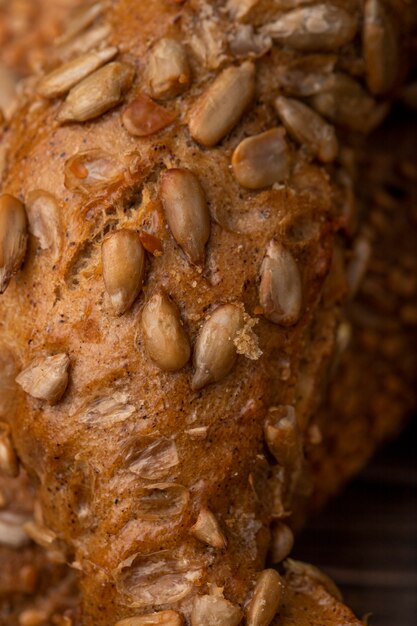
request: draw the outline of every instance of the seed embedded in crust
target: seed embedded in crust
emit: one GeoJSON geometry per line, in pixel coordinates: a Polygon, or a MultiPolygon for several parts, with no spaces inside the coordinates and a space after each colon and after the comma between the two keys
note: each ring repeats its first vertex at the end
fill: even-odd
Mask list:
{"type": "Polygon", "coordinates": [[[397,77],[399,66],[399,48],[398,37],[392,16],[388,15],[381,0],[366,0],[364,7],[363,30],[363,51],[366,68],[368,86],[371,92],[378,95],[389,91],[393,86],[397,77]]]}
{"type": "Polygon", "coordinates": [[[247,610],[247,626],[269,626],[276,614],[280,604],[283,587],[283,582],[278,572],[272,569],[266,569],[260,575],[256,584],[253,595],[247,610]]]}
{"type": "Polygon", "coordinates": [[[159,368],[165,371],[176,371],[182,368],[188,362],[191,352],[189,340],[182,324],[178,307],[163,291],[153,295],[145,305],[142,314],[142,325],[146,350],[149,356],[159,368]]]}
{"type": "Polygon", "coordinates": [[[42,78],[37,88],[38,93],[45,98],[54,98],[65,93],[107,62],[111,61],[116,55],[119,50],[115,47],[110,47],[100,50],[84,54],[62,65],[42,78]]]}
{"type": "Polygon", "coordinates": [[[170,610],[165,610],[140,616],[123,619],[117,622],[114,626],[182,626],[184,623],[182,616],[177,612],[170,610]]]}
{"type": "Polygon", "coordinates": [[[69,377],[68,372],[70,360],[67,354],[63,353],[51,356],[35,358],[17,377],[16,381],[22,388],[27,393],[35,398],[47,401],[51,405],[57,403],[62,397],[68,384],[69,377]]]}
{"type": "Polygon", "coordinates": [[[102,13],[104,9],[104,6],[102,2],[95,2],[97,3],[90,4],[85,7],[80,6],[74,13],[67,22],[65,32],[56,39],[56,44],[59,45],[65,44],[77,35],[89,27],[102,13]]]}
{"type": "Polygon", "coordinates": [[[197,338],[194,353],[194,361],[195,371],[191,384],[192,390],[198,390],[211,383],[221,380],[230,372],[234,365],[237,357],[236,347],[234,341],[236,334],[242,327],[244,323],[244,318],[242,308],[235,304],[224,304],[215,309],[208,320],[204,324],[197,338]]]}
{"type": "Polygon", "coordinates": [[[39,239],[41,249],[44,250],[51,248],[54,257],[58,256],[61,246],[61,232],[60,217],[58,205],[56,198],[51,194],[42,190],[34,190],[27,195],[26,207],[29,224],[29,229],[32,234],[39,239]]]}
{"type": "Polygon", "coordinates": [[[246,62],[238,67],[231,67],[222,71],[192,107],[189,122],[189,129],[192,137],[199,143],[207,147],[214,146],[230,131],[234,128],[253,99],[255,94],[255,65],[251,62],[246,62]]]}
{"type": "Polygon", "coordinates": [[[291,252],[276,240],[272,240],[268,245],[261,269],[261,282],[259,292],[260,303],[266,318],[279,325],[288,326],[296,324],[300,317],[302,301],[302,286],[299,268],[291,252]]]}
{"type": "Polygon", "coordinates": [[[235,150],[232,157],[232,165],[234,173],[239,183],[244,187],[250,189],[260,189],[283,181],[288,177],[290,169],[290,153],[288,145],[285,139],[285,132],[283,128],[274,128],[263,133],[244,139],[235,150]]]}
{"type": "Polygon", "coordinates": [[[291,135],[302,144],[306,145],[312,154],[316,156],[319,160],[325,163],[331,162],[337,157],[338,149],[338,144],[334,128],[323,120],[319,114],[303,103],[296,100],[287,98],[280,96],[275,101],[275,106],[283,124],[291,135]]]}
{"type": "Polygon", "coordinates": [[[56,534],[51,530],[45,526],[41,525],[34,521],[28,521],[23,525],[23,529],[32,540],[36,543],[42,547],[46,548],[50,548],[56,540],[56,534]]]}
{"type": "Polygon", "coordinates": [[[113,308],[117,315],[121,315],[129,309],[141,291],[145,275],[146,255],[138,233],[132,230],[121,229],[111,233],[103,240],[101,249],[103,280],[113,308]]]}
{"type": "Polygon", "coordinates": [[[123,96],[131,86],[134,75],[134,68],[124,63],[112,62],[95,71],[71,89],[57,116],[58,120],[62,122],[71,121],[83,122],[96,118],[121,102],[123,96]]]}
{"type": "Polygon", "coordinates": [[[278,463],[284,467],[288,467],[298,465],[302,456],[302,445],[294,407],[290,405],[286,406],[271,407],[268,412],[265,423],[264,430],[265,439],[270,452],[275,458],[278,463]]]}
{"type": "Polygon", "coordinates": [[[207,508],[203,507],[200,511],[196,523],[191,527],[190,532],[199,540],[217,549],[224,549],[227,544],[226,539],[214,514],[207,508]]]}
{"type": "Polygon", "coordinates": [[[155,102],[145,94],[137,94],[135,98],[131,101],[123,112],[122,117],[123,124],[128,132],[134,136],[145,137],[156,133],[173,123],[176,118],[176,113],[168,110],[155,102]]]}
{"type": "Polygon", "coordinates": [[[2,474],[11,477],[17,477],[19,472],[19,462],[12,442],[10,426],[4,422],[0,422],[0,474],[2,474]]]}
{"type": "Polygon", "coordinates": [[[23,529],[23,524],[27,521],[27,517],[20,514],[9,511],[0,511],[0,545],[17,549],[26,546],[30,543],[28,536],[23,529]]]}
{"type": "Polygon", "coordinates": [[[210,625],[223,626],[238,626],[243,616],[242,611],[236,606],[221,596],[209,595],[204,595],[200,596],[196,596],[194,600],[191,616],[191,626],[206,626],[210,625]]]}
{"type": "Polygon", "coordinates": [[[13,275],[17,273],[23,262],[26,254],[27,244],[27,220],[25,208],[22,202],[10,194],[4,194],[0,196],[0,294],[4,293],[13,275]]]}
{"type": "Polygon", "coordinates": [[[343,601],[343,597],[339,589],[330,577],[318,568],[308,563],[298,561],[291,559],[287,559],[284,564],[286,571],[299,575],[308,577],[314,580],[323,586],[328,592],[331,595],[341,602],[343,601]]]}
{"type": "Polygon", "coordinates": [[[30,608],[23,611],[19,614],[19,626],[41,626],[46,623],[50,615],[48,612],[42,609],[30,608]]]}
{"type": "Polygon", "coordinates": [[[165,171],[161,174],[160,183],[161,198],[166,218],[174,239],[183,250],[191,263],[198,265],[202,265],[204,261],[205,247],[210,235],[210,216],[204,192],[198,179],[190,170],[174,168],[165,171]]]}
{"type": "Polygon", "coordinates": [[[269,562],[273,564],[281,562],[288,557],[293,547],[294,541],[294,535],[290,527],[282,522],[276,522],[271,529],[271,539],[269,553],[269,562]]]}
{"type": "Polygon", "coordinates": [[[179,42],[170,38],[161,38],[153,47],[150,54],[146,71],[146,77],[150,90],[150,95],[157,99],[166,99],[174,97],[182,93],[188,88],[190,81],[190,68],[185,47],[179,42]]]}
{"type": "Polygon", "coordinates": [[[340,7],[330,4],[321,3],[314,6],[302,7],[284,13],[275,21],[264,28],[265,32],[278,42],[296,50],[305,51],[329,51],[336,50],[350,42],[355,35],[357,28],[357,20],[354,11],[350,13],[340,7]]]}

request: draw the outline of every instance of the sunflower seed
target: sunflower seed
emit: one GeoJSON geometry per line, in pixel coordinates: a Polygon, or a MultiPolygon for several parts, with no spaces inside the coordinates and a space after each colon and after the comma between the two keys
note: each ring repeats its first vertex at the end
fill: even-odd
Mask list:
{"type": "Polygon", "coordinates": [[[55,533],[44,525],[41,525],[34,521],[29,521],[23,524],[23,528],[27,535],[36,543],[42,547],[46,548],[50,548],[54,543],[56,539],[56,533],[55,533]]]}
{"type": "Polygon", "coordinates": [[[214,514],[208,508],[202,508],[198,516],[196,523],[191,527],[190,532],[199,540],[217,549],[224,549],[227,544],[226,539],[214,514]]]}
{"type": "Polygon", "coordinates": [[[381,94],[390,90],[395,82],[399,67],[399,47],[397,34],[392,17],[387,12],[380,0],[366,0],[364,8],[363,35],[363,52],[365,60],[368,86],[371,92],[375,94],[381,94]]]}
{"type": "Polygon", "coordinates": [[[84,7],[80,7],[68,21],[67,23],[65,32],[55,40],[57,45],[65,44],[70,40],[90,26],[103,12],[104,7],[102,2],[98,2],[84,7]]]}
{"type": "Polygon", "coordinates": [[[253,595],[247,610],[247,626],[269,626],[276,614],[280,604],[283,587],[283,583],[279,573],[272,569],[266,569],[260,575],[256,584],[253,595]]]}
{"type": "Polygon", "coordinates": [[[314,580],[323,586],[327,590],[329,594],[333,596],[339,601],[343,601],[342,594],[332,579],[318,568],[310,564],[292,559],[287,559],[284,564],[285,568],[287,571],[297,575],[306,576],[314,580]]]}
{"type": "Polygon", "coordinates": [[[182,616],[177,612],[170,610],[167,610],[158,612],[140,616],[128,618],[118,621],[114,626],[182,626],[184,623],[182,616]]]}
{"type": "Polygon", "coordinates": [[[313,155],[317,156],[319,160],[325,163],[331,162],[336,158],[338,151],[338,144],[334,128],[328,124],[315,112],[305,104],[296,100],[287,98],[280,96],[275,100],[275,106],[283,124],[291,135],[302,144],[306,145],[313,155]]]}
{"type": "Polygon", "coordinates": [[[19,626],[41,626],[46,623],[49,617],[48,612],[42,609],[30,608],[23,611],[19,614],[19,626]]]}
{"type": "Polygon", "coordinates": [[[4,194],[0,196],[0,294],[6,290],[12,276],[18,272],[25,258],[27,245],[27,219],[24,205],[16,198],[8,194],[4,194]]]}
{"type": "Polygon", "coordinates": [[[255,68],[253,63],[246,62],[238,67],[231,67],[222,71],[215,80],[194,105],[191,111],[189,123],[189,129],[192,136],[196,141],[207,147],[215,146],[238,122],[255,95],[255,68]]]}
{"type": "Polygon", "coordinates": [[[159,368],[165,371],[175,371],[181,369],[189,361],[191,350],[189,340],[181,322],[179,311],[174,302],[162,291],[152,296],[145,305],[142,314],[142,324],[146,351],[159,368]]]}
{"type": "Polygon", "coordinates": [[[113,308],[117,315],[121,315],[129,309],[141,291],[145,275],[146,254],[137,232],[125,229],[121,229],[110,234],[104,239],[101,247],[103,280],[113,308]]]}
{"type": "Polygon", "coordinates": [[[350,297],[353,298],[358,291],[365,275],[368,267],[372,252],[372,248],[369,239],[365,236],[360,236],[355,241],[351,258],[346,271],[350,297]]]}
{"type": "Polygon", "coordinates": [[[191,617],[191,626],[206,626],[210,625],[221,626],[238,626],[242,618],[242,613],[240,609],[227,600],[220,596],[209,595],[195,596],[191,617]]]}
{"type": "Polygon", "coordinates": [[[320,114],[334,122],[355,131],[364,132],[368,132],[378,124],[385,112],[385,103],[377,107],[375,101],[362,87],[358,82],[346,75],[341,73],[336,73],[329,77],[322,91],[312,96],[310,100],[311,104],[320,114]]]}
{"type": "Polygon", "coordinates": [[[149,480],[161,479],[180,463],[176,444],[173,440],[166,438],[161,438],[154,441],[138,454],[134,451],[127,454],[128,470],[136,475],[149,480]]]}
{"type": "Polygon", "coordinates": [[[162,38],[155,44],[150,53],[146,74],[151,96],[157,99],[165,99],[174,97],[182,93],[188,88],[190,81],[190,69],[186,52],[184,46],[176,40],[168,38],[162,38]]]}
{"type": "Polygon", "coordinates": [[[0,545],[17,549],[27,545],[30,543],[28,536],[23,529],[23,524],[27,521],[27,517],[20,514],[7,511],[0,511],[0,545]]]}
{"type": "Polygon", "coordinates": [[[64,172],[65,176],[64,181],[65,186],[68,190],[84,193],[88,193],[99,188],[117,184],[124,176],[125,172],[125,168],[121,162],[117,159],[117,155],[111,154],[99,149],[93,149],[85,151],[78,152],[65,161],[65,165],[64,172]]]}
{"type": "Polygon", "coordinates": [[[298,463],[302,451],[298,426],[294,407],[290,406],[270,407],[265,423],[264,430],[265,439],[268,447],[271,453],[279,464],[285,467],[291,466],[298,463]]]}
{"type": "Polygon", "coordinates": [[[16,97],[17,93],[17,79],[10,69],[5,64],[0,64],[0,108],[6,120],[10,119],[15,109],[17,101],[16,97]]]}
{"type": "Polygon", "coordinates": [[[26,206],[30,232],[38,238],[42,250],[51,248],[54,256],[57,257],[61,248],[61,231],[59,210],[56,199],[52,194],[42,190],[34,190],[27,196],[26,206]]]}
{"type": "Polygon", "coordinates": [[[260,301],[265,317],[274,323],[286,326],[294,325],[298,320],[301,314],[302,296],[302,286],[300,272],[292,253],[276,240],[270,240],[261,268],[261,282],[259,292],[260,301]]]}
{"type": "Polygon", "coordinates": [[[191,263],[198,265],[204,263],[204,249],[210,235],[210,217],[204,192],[197,177],[190,171],[185,169],[170,169],[163,172],[160,179],[160,187],[162,202],[167,221],[174,238],[184,251],[191,263]]]}
{"type": "Polygon", "coordinates": [[[62,65],[42,78],[37,88],[38,93],[45,98],[54,98],[65,93],[80,82],[90,74],[115,57],[118,51],[117,47],[110,47],[100,50],[84,54],[62,65]]]}
{"type": "Polygon", "coordinates": [[[132,67],[126,64],[118,62],[112,62],[97,70],[71,89],[63,105],[58,113],[57,118],[60,122],[73,121],[83,122],[97,117],[120,103],[125,92],[128,90],[132,83],[134,75],[134,71],[132,67]]]}
{"type": "Polygon", "coordinates": [[[282,562],[290,553],[293,547],[294,541],[294,535],[291,529],[287,525],[282,522],[277,522],[271,529],[271,538],[269,554],[269,561],[274,564],[282,562]]]}
{"type": "Polygon", "coordinates": [[[6,423],[0,421],[0,474],[2,474],[11,477],[17,477],[19,472],[19,462],[11,438],[10,426],[6,423]]]}
{"type": "Polygon", "coordinates": [[[304,55],[288,61],[277,67],[277,73],[279,84],[286,93],[292,96],[301,97],[310,96],[323,90],[329,77],[333,72],[338,56],[331,54],[324,55],[320,54],[312,54],[310,55],[304,55]]]}
{"type": "Polygon", "coordinates": [[[275,183],[282,182],[288,177],[290,169],[290,153],[285,137],[285,131],[281,128],[275,128],[263,133],[244,139],[235,150],[232,157],[232,165],[234,173],[239,183],[244,187],[250,189],[258,189],[269,186],[275,183]]]}
{"type": "Polygon", "coordinates": [[[63,353],[52,356],[36,358],[17,376],[16,381],[22,388],[27,393],[33,397],[46,401],[51,404],[57,403],[63,395],[67,386],[69,377],[68,370],[70,363],[69,357],[63,353]]]}
{"type": "Polygon", "coordinates": [[[314,6],[297,8],[282,15],[274,22],[265,27],[265,32],[278,42],[300,51],[332,51],[344,46],[352,40],[357,30],[357,19],[353,12],[349,13],[340,7],[329,4],[318,4],[314,6]]]}
{"type": "Polygon", "coordinates": [[[159,105],[150,98],[144,94],[138,94],[129,104],[124,111],[122,115],[122,122],[129,133],[134,136],[145,137],[156,133],[173,123],[176,118],[176,114],[159,105]]]}
{"type": "Polygon", "coordinates": [[[175,483],[157,483],[144,488],[141,493],[137,495],[137,510],[136,515],[143,520],[155,521],[175,517],[183,513],[189,502],[190,496],[189,491],[182,485],[175,483]]]}
{"type": "Polygon", "coordinates": [[[104,45],[107,39],[111,33],[111,29],[110,25],[105,23],[93,27],[82,33],[58,49],[59,57],[63,59],[70,59],[77,55],[90,51],[97,47],[104,45]]]}
{"type": "Polygon", "coordinates": [[[236,334],[242,327],[244,322],[243,312],[240,306],[233,304],[225,304],[217,307],[201,329],[196,342],[194,353],[194,360],[195,372],[191,384],[192,390],[198,390],[209,384],[223,379],[232,369],[237,357],[234,341],[236,334]]]}

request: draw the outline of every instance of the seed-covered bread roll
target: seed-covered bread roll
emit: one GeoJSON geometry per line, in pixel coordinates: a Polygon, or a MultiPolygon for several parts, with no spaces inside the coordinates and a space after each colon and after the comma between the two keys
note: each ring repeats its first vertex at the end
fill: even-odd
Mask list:
{"type": "MultiPolygon", "coordinates": [[[[384,117],[387,107],[378,96],[395,91],[404,63],[408,13],[396,11],[401,3],[366,2],[364,11],[350,3],[184,2],[152,1],[144,5],[123,0],[95,17],[85,30],[72,32],[54,49],[47,72],[30,83],[3,140],[7,149],[0,202],[1,350],[8,355],[5,371],[19,370],[5,385],[10,402],[11,443],[36,484],[43,514],[31,529],[33,537],[48,537],[49,547],[80,572],[82,589],[82,624],[202,623],[235,624],[270,624],[278,611],[283,624],[301,611],[292,592],[305,568],[290,563],[285,579],[264,567],[272,522],[283,522],[295,497],[309,489],[302,448],[334,348],[341,307],[348,290],[342,242],[336,241],[335,232],[352,226],[345,212],[344,159],[336,161],[340,140],[332,124],[347,132],[369,131],[384,117]],[[287,585],[286,598],[280,606],[281,589],[287,585]]],[[[313,589],[305,580],[301,588],[314,599],[313,589]]]]}

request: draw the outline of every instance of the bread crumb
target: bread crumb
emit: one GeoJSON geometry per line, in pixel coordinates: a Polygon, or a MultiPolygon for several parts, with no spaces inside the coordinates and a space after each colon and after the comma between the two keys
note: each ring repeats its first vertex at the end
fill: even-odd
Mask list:
{"type": "Polygon", "coordinates": [[[258,360],[262,354],[258,344],[258,338],[253,329],[253,328],[260,320],[254,319],[247,315],[245,315],[245,323],[242,329],[237,332],[234,341],[238,353],[243,355],[250,360],[258,360]]]}

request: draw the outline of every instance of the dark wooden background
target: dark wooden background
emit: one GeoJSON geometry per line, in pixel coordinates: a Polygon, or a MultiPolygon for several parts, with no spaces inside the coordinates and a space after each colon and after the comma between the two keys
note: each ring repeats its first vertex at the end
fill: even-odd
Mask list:
{"type": "Polygon", "coordinates": [[[368,622],[371,626],[417,626],[417,417],[409,426],[400,439],[383,449],[369,467],[362,472],[340,497],[331,502],[321,514],[313,520],[297,540],[293,557],[310,562],[322,568],[339,584],[346,602],[361,617],[371,613],[368,622]]]}

